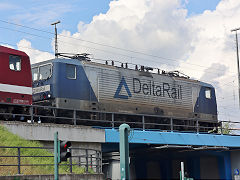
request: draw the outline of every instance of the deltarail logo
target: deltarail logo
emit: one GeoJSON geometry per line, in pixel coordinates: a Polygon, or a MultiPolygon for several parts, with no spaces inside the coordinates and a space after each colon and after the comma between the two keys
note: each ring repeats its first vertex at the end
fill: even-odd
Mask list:
{"type": "Polygon", "coordinates": [[[124,77],[122,77],[122,78],[117,89],[115,93],[114,98],[127,99],[130,97],[132,97],[132,95],[129,89],[124,77]],[[122,87],[124,87],[128,95],[129,96],[125,95],[120,95],[120,94],[122,87]]]}
{"type": "MultiPolygon", "coordinates": [[[[133,86],[132,93],[135,94],[141,94],[145,96],[152,96],[158,98],[163,98],[178,99],[182,99],[182,86],[180,85],[175,84],[171,84],[167,82],[156,82],[149,80],[151,81],[143,81],[137,78],[133,78],[132,81],[132,88],[133,86]]],[[[115,93],[114,98],[127,99],[132,96],[124,77],[122,77],[122,78],[117,89],[115,93]],[[128,95],[120,95],[121,89],[124,87],[128,95]]]]}

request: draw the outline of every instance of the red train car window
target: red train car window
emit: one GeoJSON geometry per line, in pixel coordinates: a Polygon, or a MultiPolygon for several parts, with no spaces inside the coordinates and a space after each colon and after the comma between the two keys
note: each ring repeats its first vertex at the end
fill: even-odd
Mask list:
{"type": "Polygon", "coordinates": [[[9,58],[9,68],[12,70],[17,71],[21,71],[21,60],[20,56],[12,55],[10,55],[9,58]]]}

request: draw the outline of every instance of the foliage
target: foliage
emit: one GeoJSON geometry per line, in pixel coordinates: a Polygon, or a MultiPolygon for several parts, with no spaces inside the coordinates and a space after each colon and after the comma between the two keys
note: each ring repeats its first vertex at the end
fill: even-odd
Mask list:
{"type": "MultiPolygon", "coordinates": [[[[32,141],[26,140],[16,135],[11,133],[4,128],[4,127],[0,125],[0,146],[10,146],[33,147],[44,147],[37,141],[32,141]]],[[[53,174],[54,172],[54,166],[52,165],[47,165],[49,166],[43,165],[45,166],[21,166],[21,174],[53,174]]],[[[21,157],[21,164],[54,164],[54,158],[52,157],[42,157],[44,158],[36,157],[21,157]]],[[[21,156],[53,156],[53,153],[49,150],[43,149],[23,148],[25,149],[21,149],[21,156]]],[[[17,166],[8,166],[6,167],[0,166],[0,175],[13,175],[17,174],[17,166]]],[[[18,153],[16,148],[0,148],[0,152],[1,156],[17,156],[18,153]]],[[[17,157],[0,157],[0,164],[17,164],[18,160],[17,157]]],[[[68,165],[64,165],[59,167],[59,172],[60,174],[64,174],[69,173],[69,167],[68,165]]],[[[73,172],[79,174],[85,173],[84,172],[84,168],[73,166],[73,172]]],[[[60,164],[67,164],[67,162],[63,163],[60,164]]]]}
{"type": "MultiPolygon", "coordinates": [[[[222,125],[222,133],[225,134],[233,134],[232,130],[231,130],[233,127],[233,125],[228,122],[223,122],[222,125]]],[[[218,133],[222,134],[221,133],[221,126],[218,130],[218,133]]]]}

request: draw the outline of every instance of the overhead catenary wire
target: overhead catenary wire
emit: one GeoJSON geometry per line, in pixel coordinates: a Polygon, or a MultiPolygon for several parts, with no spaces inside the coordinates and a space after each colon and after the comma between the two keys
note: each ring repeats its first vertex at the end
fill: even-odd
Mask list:
{"type": "MultiPolygon", "coordinates": [[[[0,41],[0,43],[5,44],[11,45],[12,46],[17,47],[15,44],[8,43],[6,42],[0,41]]],[[[30,49],[32,50],[36,50],[36,49],[25,46],[19,46],[18,44],[18,47],[30,49]]],[[[93,59],[103,61],[110,61],[112,60],[106,59],[93,58],[93,59]]],[[[51,54],[54,52],[44,50],[40,50],[38,51],[46,52],[51,54]]],[[[121,64],[122,61],[113,60],[116,62],[120,62],[121,64]]],[[[138,65],[140,64],[128,63],[131,64],[138,65]]],[[[27,34],[31,35],[33,34],[29,33],[27,34]]],[[[39,37],[44,38],[41,36],[36,36],[39,37]]],[[[214,88],[218,89],[218,87],[216,87],[214,88]]],[[[235,87],[237,86],[233,86],[231,87],[235,87]]],[[[175,67],[176,66],[172,65],[173,66],[175,67]]],[[[208,73],[213,73],[211,72],[210,72],[208,73]]],[[[21,30],[20,32],[22,32],[21,30]]],[[[169,66],[171,66],[170,64],[169,66]]]]}
{"type": "MultiPolygon", "coordinates": [[[[52,38],[39,35],[37,35],[35,34],[22,31],[9,28],[4,27],[0,27],[1,29],[5,29],[18,32],[21,33],[27,34],[31,36],[33,36],[41,38],[52,40],[52,38]]],[[[105,50],[95,48],[83,45],[80,45],[86,48],[94,49],[95,50],[102,51],[107,53],[116,54],[122,56],[128,57],[129,58],[133,58],[133,56],[130,56],[114,52],[110,52],[105,50]]],[[[58,41],[72,46],[76,46],[76,44],[70,43],[60,40],[58,41]]],[[[134,57],[141,60],[150,61],[147,59],[141,58],[139,57],[134,57]]],[[[177,65],[173,65],[168,63],[166,63],[166,65],[174,67],[177,67],[177,65]]],[[[159,61],[150,60],[152,61],[152,62],[159,63],[159,61]]],[[[215,71],[213,72],[206,72],[205,70],[205,73],[214,73],[215,75],[215,71]]],[[[48,51],[43,50],[40,51],[46,52],[53,53],[48,51]]],[[[200,70],[198,69],[190,68],[192,69],[190,70],[200,70]]]]}
{"type": "MultiPolygon", "coordinates": [[[[101,46],[103,46],[124,51],[133,53],[147,56],[152,57],[159,59],[171,61],[173,61],[177,62],[182,61],[186,64],[193,65],[191,66],[196,66],[204,68],[208,68],[206,66],[202,66],[202,65],[185,62],[185,60],[176,59],[163,57],[155,55],[149,54],[143,52],[131,50],[126,49],[113,46],[100,43],[87,40],[79,38],[71,37],[72,36],[67,36],[60,34],[57,35],[61,37],[69,38],[85,42],[90,43],[101,46]]],[[[0,19],[0,23],[1,22],[17,26],[33,30],[50,34],[54,34],[55,33],[51,32],[28,26],[15,23],[3,20],[0,19]]],[[[80,45],[87,48],[98,50],[101,51],[108,53],[115,54],[123,56],[130,58],[135,58],[139,59],[146,60],[138,57],[129,56],[124,54],[113,52],[108,51],[83,45],[80,45]]],[[[156,61],[150,59],[146,59],[149,61],[154,62],[156,63],[156,61]]],[[[222,70],[215,68],[211,68],[214,69],[221,71],[222,70]]],[[[30,33],[29,33],[29,35],[34,35],[30,33]]],[[[158,64],[159,62],[159,61],[157,62],[158,64]]],[[[231,73],[233,73],[232,71],[231,73]]]]}

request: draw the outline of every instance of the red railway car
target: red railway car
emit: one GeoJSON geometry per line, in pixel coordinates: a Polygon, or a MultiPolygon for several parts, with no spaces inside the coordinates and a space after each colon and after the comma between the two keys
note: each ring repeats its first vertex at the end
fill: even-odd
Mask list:
{"type": "MultiPolygon", "coordinates": [[[[32,82],[31,67],[29,57],[27,54],[21,51],[16,50],[2,46],[0,46],[0,102],[3,103],[19,104],[26,105],[31,105],[32,103],[32,82]]],[[[1,109],[3,109],[3,106],[1,106],[1,109]]]]}

